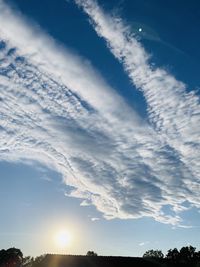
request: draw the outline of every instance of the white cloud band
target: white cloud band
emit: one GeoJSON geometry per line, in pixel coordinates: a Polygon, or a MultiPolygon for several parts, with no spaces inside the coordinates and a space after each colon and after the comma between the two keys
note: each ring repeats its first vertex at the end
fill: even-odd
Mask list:
{"type": "MultiPolygon", "coordinates": [[[[185,209],[184,203],[186,195],[191,204],[197,205],[197,190],[190,187],[198,184],[197,176],[193,176],[197,166],[188,165],[189,158],[177,149],[178,134],[169,122],[169,127],[159,126],[160,121],[156,120],[156,132],[150,125],[146,124],[106,82],[91,65],[88,61],[75,55],[62,47],[49,37],[25,20],[21,19],[18,14],[0,1],[0,36],[3,41],[0,46],[0,150],[0,160],[20,160],[24,158],[35,159],[55,169],[61,173],[66,183],[75,189],[69,195],[85,199],[87,204],[92,203],[103,213],[106,218],[137,218],[145,216],[152,217],[158,221],[166,223],[177,224],[181,219],[175,212],[167,213],[164,208],[168,204],[176,211],[185,209]],[[13,34],[18,31],[20,35],[13,34]]],[[[170,110],[164,111],[159,107],[161,99],[156,95],[151,93],[154,85],[157,86],[162,70],[152,71],[147,62],[148,57],[141,46],[131,37],[127,35],[126,29],[120,21],[116,22],[112,17],[105,15],[93,1],[83,1],[82,5],[95,21],[98,33],[106,38],[113,52],[124,64],[134,82],[143,89],[150,108],[154,108],[165,121],[164,126],[169,118],[170,110]],[[137,49],[137,57],[131,54],[132,48],[137,49]],[[115,31],[108,25],[117,25],[115,31]],[[110,39],[117,40],[118,37],[118,43],[112,43],[110,39]],[[116,35],[114,39],[110,37],[111,32],[116,35]],[[150,84],[148,88],[147,80],[150,84]]],[[[168,77],[160,82],[160,86],[167,85],[171,91],[171,83],[174,89],[181,88],[181,92],[175,90],[176,96],[182,101],[184,106],[186,102],[185,97],[191,102],[196,98],[192,94],[188,97],[184,91],[184,86],[165,73],[161,77],[168,77]]],[[[173,125],[177,126],[180,121],[174,120],[173,125]]],[[[196,112],[194,104],[191,111],[196,112]]]]}

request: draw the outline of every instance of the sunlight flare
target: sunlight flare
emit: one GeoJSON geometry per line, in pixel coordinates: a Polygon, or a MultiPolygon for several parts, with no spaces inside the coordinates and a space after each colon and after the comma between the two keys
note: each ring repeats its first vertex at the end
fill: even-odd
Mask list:
{"type": "Polygon", "coordinates": [[[57,232],[55,236],[55,242],[57,247],[61,249],[68,247],[71,243],[72,237],[70,232],[66,230],[62,230],[58,232],[57,232]]]}

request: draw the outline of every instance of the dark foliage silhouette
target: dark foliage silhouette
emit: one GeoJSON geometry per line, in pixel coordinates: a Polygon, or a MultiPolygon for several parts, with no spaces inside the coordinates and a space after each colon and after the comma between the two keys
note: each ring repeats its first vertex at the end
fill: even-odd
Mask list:
{"type": "Polygon", "coordinates": [[[23,255],[20,249],[14,248],[10,248],[6,250],[0,250],[0,267],[20,267],[22,263],[23,259],[23,255]]]}
{"type": "Polygon", "coordinates": [[[24,257],[22,265],[24,267],[32,267],[34,262],[34,258],[30,256],[26,256],[28,257],[24,257]]]}
{"type": "Polygon", "coordinates": [[[178,261],[179,257],[179,252],[177,248],[172,249],[168,250],[167,255],[166,253],[166,257],[167,259],[176,263],[178,261]]]}
{"type": "Polygon", "coordinates": [[[103,267],[158,267],[200,267],[200,251],[196,251],[196,248],[191,246],[185,246],[179,250],[176,248],[168,250],[165,258],[161,250],[149,250],[145,252],[142,258],[134,257],[129,257],[99,256],[93,251],[88,251],[86,256],[60,255],[52,255],[48,254],[39,256],[35,258],[28,256],[23,259],[23,255],[20,249],[12,248],[5,250],[4,249],[0,250],[0,267],[103,267]]]}
{"type": "Polygon", "coordinates": [[[44,259],[46,255],[43,255],[39,256],[34,259],[32,267],[37,267],[39,264],[40,266],[40,264],[44,259]]]}
{"type": "Polygon", "coordinates": [[[144,253],[143,257],[146,258],[164,258],[164,255],[161,250],[155,250],[151,249],[153,250],[149,250],[144,253]]]}
{"type": "MultiPolygon", "coordinates": [[[[176,248],[168,250],[168,251],[165,257],[164,261],[160,261],[160,263],[166,264],[162,266],[176,266],[178,267],[183,266],[187,266],[191,267],[195,266],[196,267],[200,267],[200,251],[196,252],[196,248],[192,246],[185,246],[180,249],[180,251],[176,248]]],[[[143,257],[145,257],[150,258],[155,260],[158,259],[162,259],[163,257],[164,256],[159,257],[159,255],[163,255],[161,251],[157,250],[148,250],[148,251],[144,253],[143,257]]]]}
{"type": "Polygon", "coordinates": [[[96,255],[98,254],[93,251],[88,251],[86,255],[89,256],[98,256],[96,255]]]}

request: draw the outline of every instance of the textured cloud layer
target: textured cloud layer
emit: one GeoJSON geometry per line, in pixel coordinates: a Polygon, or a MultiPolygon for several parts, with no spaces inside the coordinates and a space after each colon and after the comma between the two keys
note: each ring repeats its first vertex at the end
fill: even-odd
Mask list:
{"type": "Polygon", "coordinates": [[[174,150],[173,154],[176,155],[189,171],[190,175],[187,179],[183,179],[189,190],[193,191],[194,196],[191,200],[188,195],[188,200],[198,205],[197,197],[199,190],[200,168],[199,160],[200,156],[200,149],[199,151],[200,139],[199,131],[200,129],[200,114],[199,97],[193,92],[187,93],[185,84],[176,80],[172,75],[161,69],[152,67],[149,62],[149,56],[127,25],[125,25],[121,19],[105,13],[98,5],[96,1],[88,0],[84,1],[76,0],[77,4],[82,7],[89,16],[94,27],[99,36],[104,37],[109,48],[114,55],[123,65],[134,85],[143,92],[148,105],[149,119],[161,139],[169,145],[174,150]]]}
{"type": "Polygon", "coordinates": [[[77,1],[94,20],[98,34],[105,37],[114,54],[122,61],[131,78],[136,85],[143,90],[149,106],[149,112],[152,125],[145,123],[106,82],[91,65],[88,61],[75,55],[63,48],[48,36],[25,20],[0,1],[0,119],[0,160],[17,161],[28,159],[37,160],[61,173],[66,184],[74,188],[69,195],[84,199],[82,205],[94,204],[107,218],[137,218],[145,216],[153,217],[157,221],[174,224],[180,223],[181,219],[176,213],[185,209],[185,200],[198,207],[199,178],[197,156],[198,152],[197,147],[199,143],[197,130],[198,108],[197,97],[192,94],[185,93],[183,84],[177,81],[162,70],[152,70],[148,64],[146,54],[142,48],[123,25],[121,21],[104,14],[93,1],[77,1]],[[164,101],[169,101],[163,106],[164,101]],[[190,120],[192,125],[187,125],[190,120]]]}

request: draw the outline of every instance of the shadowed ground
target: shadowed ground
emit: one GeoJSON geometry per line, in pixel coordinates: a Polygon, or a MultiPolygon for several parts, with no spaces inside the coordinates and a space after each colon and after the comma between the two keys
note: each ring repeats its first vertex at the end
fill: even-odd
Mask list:
{"type": "Polygon", "coordinates": [[[163,266],[158,263],[154,262],[152,262],[149,260],[141,258],[125,257],[120,257],[92,256],[73,256],[69,255],[65,256],[59,255],[47,255],[38,266],[39,267],[113,267],[111,266],[120,267],[130,267],[128,266],[135,267],[158,267],[163,266]]]}

